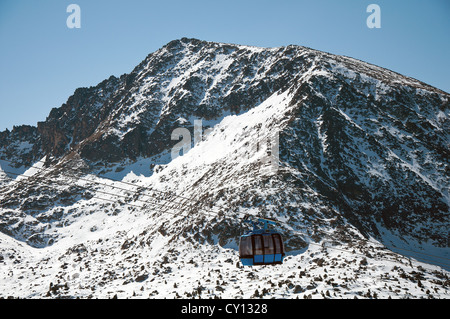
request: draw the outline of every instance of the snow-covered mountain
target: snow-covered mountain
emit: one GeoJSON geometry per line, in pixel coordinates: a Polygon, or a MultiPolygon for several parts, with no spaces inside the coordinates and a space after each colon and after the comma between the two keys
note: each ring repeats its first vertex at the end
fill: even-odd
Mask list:
{"type": "Polygon", "coordinates": [[[449,298],[449,242],[449,94],[416,80],[364,62],[303,47],[262,48],[209,42],[184,38],[172,42],[148,56],[129,74],[109,78],[95,87],[77,89],[64,105],[51,111],[47,119],[36,127],[22,126],[0,133],[0,248],[1,296],[34,297],[66,297],[235,298],[272,297],[279,298],[428,297],[449,298]],[[288,254],[284,265],[244,268],[238,263],[237,243],[240,235],[246,228],[241,219],[247,214],[277,218],[288,254]],[[188,129],[193,140],[189,151],[174,159],[171,153],[179,139],[171,134],[178,128],[188,129]],[[270,165],[274,157],[279,166],[270,165]]]}

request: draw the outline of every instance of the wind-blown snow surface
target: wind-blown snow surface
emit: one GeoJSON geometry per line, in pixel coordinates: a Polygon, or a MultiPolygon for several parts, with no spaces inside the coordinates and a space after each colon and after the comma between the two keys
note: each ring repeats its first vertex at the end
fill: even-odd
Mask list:
{"type": "MultiPolygon", "coordinates": [[[[448,169],[445,157],[448,133],[448,95],[420,82],[354,59],[339,57],[300,47],[267,49],[184,40],[175,41],[153,54],[137,67],[130,80],[115,79],[103,84],[108,94],[100,95],[101,87],[89,90],[94,92],[80,108],[109,115],[77,145],[58,144],[57,151],[67,150],[64,156],[48,157],[48,166],[39,162],[29,169],[22,167],[19,172],[31,177],[13,180],[11,174],[2,174],[0,253],[0,296],[32,298],[55,297],[109,298],[352,298],[449,298],[448,212],[448,169]],[[199,117],[209,130],[187,154],[172,160],[167,145],[154,154],[94,165],[85,156],[105,160],[101,151],[112,135],[120,142],[139,124],[145,123],[144,134],[151,135],[166,124],[190,124],[199,117]],[[242,219],[247,214],[277,218],[289,253],[283,265],[242,268],[238,261],[237,240],[245,228],[242,219]],[[277,132],[280,137],[280,166],[275,172],[267,160],[277,132]],[[239,102],[242,108],[232,112],[232,105],[239,102]],[[197,113],[199,104],[206,110],[197,113]],[[95,146],[83,152],[89,143],[95,146]]],[[[67,113],[57,110],[52,113],[62,116],[42,127],[62,122],[72,131],[66,117],[76,119],[67,106],[67,113]]],[[[10,172],[15,167],[4,161],[1,167],[10,172]]]]}

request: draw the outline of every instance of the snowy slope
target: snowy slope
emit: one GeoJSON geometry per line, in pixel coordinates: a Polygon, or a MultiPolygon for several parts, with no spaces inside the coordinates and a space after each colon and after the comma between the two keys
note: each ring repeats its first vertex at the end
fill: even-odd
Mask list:
{"type": "Polygon", "coordinates": [[[61,110],[56,110],[40,128],[49,128],[34,145],[42,144],[46,137],[61,134],[59,141],[71,141],[69,145],[44,143],[48,153],[43,166],[41,152],[36,152],[35,160],[15,173],[12,162],[27,163],[21,157],[2,148],[4,177],[0,198],[0,248],[1,296],[29,297],[216,298],[449,298],[448,199],[448,149],[449,95],[418,81],[363,62],[295,46],[267,49],[182,39],[172,42],[149,56],[130,74],[104,81],[99,87],[78,91],[61,110]],[[237,240],[245,228],[241,219],[246,213],[279,219],[288,254],[284,265],[244,268],[238,263],[237,240]],[[184,155],[171,161],[170,151],[175,142],[170,140],[172,129],[182,126],[193,131],[194,120],[203,120],[203,138],[184,155]],[[268,158],[276,133],[279,137],[279,167],[274,170],[268,158]],[[81,110],[89,110],[91,115],[75,117],[81,110]],[[93,110],[99,114],[96,120],[90,120],[93,110]],[[89,130],[80,129],[89,122],[89,130]],[[11,175],[21,172],[28,177],[11,175]]]}

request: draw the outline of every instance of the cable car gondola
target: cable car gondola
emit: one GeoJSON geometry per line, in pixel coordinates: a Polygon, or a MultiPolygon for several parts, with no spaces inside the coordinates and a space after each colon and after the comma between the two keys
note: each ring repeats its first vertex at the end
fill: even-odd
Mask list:
{"type": "Polygon", "coordinates": [[[282,264],[284,256],[285,256],[283,243],[281,235],[276,231],[268,229],[268,224],[276,225],[274,220],[263,218],[259,218],[257,222],[245,220],[243,221],[252,224],[253,229],[240,237],[239,250],[240,261],[245,266],[282,264]],[[263,224],[263,229],[257,227],[263,224]]]}

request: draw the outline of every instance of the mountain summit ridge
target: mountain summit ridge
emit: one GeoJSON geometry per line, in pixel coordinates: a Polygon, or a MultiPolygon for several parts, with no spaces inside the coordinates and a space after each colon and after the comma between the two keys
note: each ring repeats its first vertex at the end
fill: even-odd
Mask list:
{"type": "MultiPolygon", "coordinates": [[[[37,129],[40,138],[33,145],[33,150],[28,154],[34,161],[46,155],[51,156],[62,156],[85,139],[93,140],[100,135],[94,131],[100,131],[102,127],[110,125],[112,112],[121,112],[113,109],[125,101],[132,103],[128,98],[131,83],[138,87],[143,76],[157,78],[158,67],[166,63],[173,63],[179,52],[183,58],[186,50],[192,54],[200,53],[198,60],[201,64],[207,55],[214,56],[215,52],[222,50],[246,51],[264,53],[261,59],[265,59],[268,52],[274,52],[276,61],[280,57],[287,59],[291,58],[293,54],[310,53],[323,56],[322,66],[330,57],[335,58],[336,62],[357,63],[359,67],[364,66],[364,70],[374,76],[381,78],[379,70],[397,75],[403,81],[407,81],[408,85],[424,89],[441,94],[448,95],[444,92],[411,78],[401,76],[397,73],[348,57],[341,57],[304,47],[291,45],[284,47],[267,49],[255,47],[203,41],[196,39],[182,38],[170,42],[157,51],[150,54],[128,74],[124,74],[119,79],[113,76],[90,88],[80,88],[59,108],[53,108],[45,122],[38,122],[37,129]],[[91,113],[99,111],[95,116],[91,113]],[[62,123],[69,127],[61,127],[62,123]]],[[[183,104],[190,103],[198,110],[189,110],[199,116],[218,116],[218,112],[233,108],[242,108],[255,106],[240,95],[231,95],[228,100],[220,101],[222,110],[210,110],[211,106],[203,104],[192,97],[186,101],[182,100],[183,104]]],[[[150,155],[153,151],[145,149],[142,144],[155,141],[141,132],[128,132],[133,142],[137,143],[135,149],[125,152],[122,156],[150,155]]],[[[139,106],[145,108],[161,108],[161,102],[156,99],[151,99],[148,105],[139,106]]],[[[345,68],[341,68],[325,63],[326,68],[333,68],[334,73],[347,72],[345,68]]],[[[197,76],[184,85],[189,86],[199,80],[197,76]]],[[[250,72],[248,67],[244,66],[238,69],[239,72],[250,72]]],[[[211,90],[206,83],[199,81],[207,90],[206,95],[211,90]]],[[[290,68],[299,61],[295,61],[282,66],[290,68]]],[[[166,108],[175,107],[170,104],[170,98],[166,96],[167,101],[166,108]]],[[[88,146],[84,157],[89,158],[91,150],[88,146]]],[[[5,140],[9,134],[6,130],[3,134],[5,140]]],[[[278,87],[270,87],[270,92],[275,91],[278,87]]],[[[149,90],[146,94],[152,95],[156,92],[149,90]]],[[[264,83],[260,83],[262,92],[265,88],[264,83]]],[[[118,160],[121,158],[107,158],[111,160],[118,160]]],[[[279,82],[286,83],[287,79],[283,79],[279,82]]],[[[151,121],[146,127],[155,124],[151,121]]],[[[289,72],[290,76],[297,73],[289,72]]],[[[124,120],[123,117],[114,121],[124,120]]],[[[4,141],[2,145],[8,144],[4,141]]]]}

